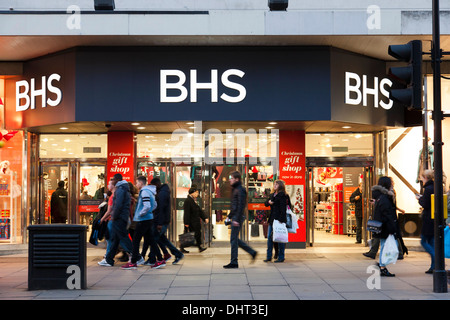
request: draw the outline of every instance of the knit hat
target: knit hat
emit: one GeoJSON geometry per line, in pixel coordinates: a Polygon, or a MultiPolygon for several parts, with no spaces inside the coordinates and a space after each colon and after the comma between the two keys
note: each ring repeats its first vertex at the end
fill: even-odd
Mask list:
{"type": "Polygon", "coordinates": [[[191,187],[188,192],[190,194],[191,194],[197,191],[198,190],[194,187],[191,187]]]}

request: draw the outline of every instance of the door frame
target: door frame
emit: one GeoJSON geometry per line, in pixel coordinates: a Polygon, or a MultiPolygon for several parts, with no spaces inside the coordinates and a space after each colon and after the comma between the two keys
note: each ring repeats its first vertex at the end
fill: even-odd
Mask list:
{"type": "MultiPolygon", "coordinates": [[[[67,166],[68,172],[68,183],[67,187],[68,197],[68,213],[67,224],[80,224],[80,218],[78,210],[78,206],[80,194],[78,192],[81,179],[80,176],[80,168],[85,165],[103,165],[105,168],[105,178],[106,176],[107,159],[96,159],[92,158],[85,161],[81,161],[78,159],[66,159],[50,160],[52,159],[39,160],[38,164],[39,180],[36,187],[37,189],[39,211],[38,214],[38,221],[41,225],[45,223],[45,203],[43,191],[43,166],[67,166]]],[[[105,188],[107,185],[107,181],[105,181],[105,188]]]]}
{"type": "MultiPolygon", "coordinates": [[[[313,193],[314,189],[314,167],[358,167],[363,168],[364,175],[363,177],[364,193],[370,195],[372,186],[374,185],[374,172],[375,162],[374,157],[306,157],[306,208],[307,212],[306,217],[306,227],[307,225],[306,240],[307,243],[311,248],[314,244],[314,228],[315,224],[314,205],[314,197],[313,193]]],[[[370,197],[364,197],[363,207],[364,213],[362,223],[362,240],[367,247],[370,233],[364,227],[367,223],[368,217],[372,216],[372,207],[370,201],[370,197]]]]}

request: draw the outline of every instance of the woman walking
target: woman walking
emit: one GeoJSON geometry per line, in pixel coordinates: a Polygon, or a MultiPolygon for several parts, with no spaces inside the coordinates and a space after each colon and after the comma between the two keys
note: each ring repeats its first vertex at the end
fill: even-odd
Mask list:
{"type": "Polygon", "coordinates": [[[374,214],[374,220],[382,222],[381,232],[377,234],[373,234],[373,237],[376,237],[380,239],[380,260],[379,264],[381,277],[382,276],[392,277],[396,275],[389,272],[384,264],[382,264],[381,259],[386,240],[391,233],[395,237],[398,229],[396,211],[394,203],[394,194],[392,190],[392,180],[388,177],[381,177],[378,182],[378,185],[372,186],[372,197],[375,201],[374,214]]]}
{"type": "MultiPolygon", "coordinates": [[[[269,200],[266,201],[265,205],[271,207],[271,211],[268,223],[269,223],[268,231],[267,244],[267,254],[265,262],[271,261],[272,257],[272,253],[274,244],[273,239],[273,221],[276,220],[286,223],[287,219],[286,210],[287,212],[287,206],[291,207],[289,196],[285,193],[285,183],[281,180],[276,180],[274,184],[274,193],[271,194],[269,200]]],[[[285,261],[285,243],[278,243],[278,259],[273,262],[277,263],[285,261]]]]}

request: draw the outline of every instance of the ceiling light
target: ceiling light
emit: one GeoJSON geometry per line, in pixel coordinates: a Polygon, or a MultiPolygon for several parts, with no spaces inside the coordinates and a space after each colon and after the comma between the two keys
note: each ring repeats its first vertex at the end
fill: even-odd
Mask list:
{"type": "Polygon", "coordinates": [[[345,129],[349,129],[352,127],[350,126],[344,126],[341,128],[345,129]]]}
{"type": "Polygon", "coordinates": [[[189,122],[185,124],[189,125],[193,125],[195,123],[193,122],[189,122]]]}
{"type": "Polygon", "coordinates": [[[137,129],[141,129],[139,130],[145,129],[145,127],[137,127],[137,129]]]}
{"type": "Polygon", "coordinates": [[[134,122],[130,124],[134,126],[139,126],[140,124],[141,123],[134,122]]]}
{"type": "Polygon", "coordinates": [[[68,139],[65,139],[64,142],[70,142],[72,140],[68,139]]]}
{"type": "Polygon", "coordinates": [[[267,124],[271,125],[275,125],[278,123],[276,122],[270,122],[267,124]]]}
{"type": "Polygon", "coordinates": [[[67,130],[69,128],[65,127],[60,127],[61,130],[67,130]]]}
{"type": "Polygon", "coordinates": [[[269,127],[264,127],[267,129],[273,129],[275,127],[267,126],[269,127]]]}

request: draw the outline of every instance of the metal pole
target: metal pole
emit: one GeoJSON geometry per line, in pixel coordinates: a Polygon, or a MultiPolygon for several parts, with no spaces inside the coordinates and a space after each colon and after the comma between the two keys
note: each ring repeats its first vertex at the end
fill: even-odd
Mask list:
{"type": "Polygon", "coordinates": [[[444,246],[444,240],[443,233],[444,229],[443,212],[443,192],[442,148],[442,126],[443,114],[441,108],[441,79],[440,64],[442,55],[440,47],[439,5],[439,0],[433,0],[432,15],[433,13],[433,45],[432,52],[433,76],[433,88],[434,106],[433,110],[434,132],[434,165],[435,169],[434,174],[434,189],[435,203],[434,224],[435,260],[435,269],[433,275],[433,291],[437,293],[443,293],[447,292],[447,277],[445,269],[444,246]]]}

